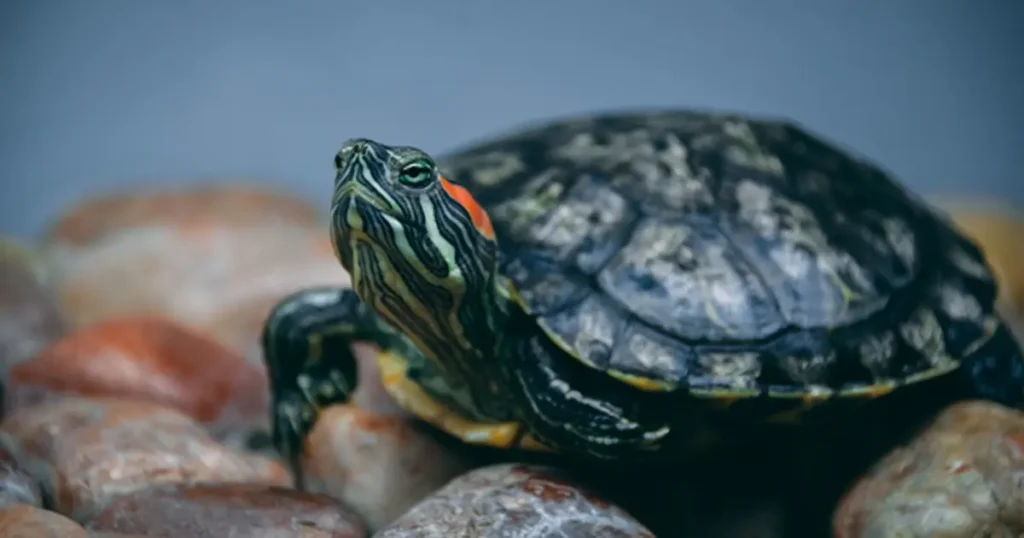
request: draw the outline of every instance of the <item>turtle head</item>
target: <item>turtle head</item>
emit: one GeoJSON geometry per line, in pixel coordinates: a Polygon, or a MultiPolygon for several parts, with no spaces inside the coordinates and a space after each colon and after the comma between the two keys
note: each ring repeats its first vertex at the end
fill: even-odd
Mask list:
{"type": "Polygon", "coordinates": [[[424,151],[410,147],[389,146],[366,139],[347,140],[335,157],[336,176],[332,206],[331,236],[340,262],[350,274],[356,293],[392,326],[405,334],[444,374],[447,380],[469,383],[482,371],[476,361],[494,359],[495,329],[502,326],[496,275],[497,243],[488,215],[465,189],[443,177],[433,159],[424,151]]]}

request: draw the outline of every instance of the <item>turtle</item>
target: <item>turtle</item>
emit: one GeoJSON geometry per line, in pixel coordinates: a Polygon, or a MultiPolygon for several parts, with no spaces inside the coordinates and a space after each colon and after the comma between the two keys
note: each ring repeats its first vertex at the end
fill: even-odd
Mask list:
{"type": "Polygon", "coordinates": [[[273,443],[296,471],[302,445],[322,408],[351,400],[359,370],[350,345],[359,341],[377,348],[381,382],[401,408],[464,444],[612,462],[677,457],[681,447],[735,424],[800,424],[811,410],[882,399],[912,386],[958,391],[953,398],[983,398],[1019,407],[1024,398],[1024,364],[1021,349],[994,308],[998,287],[983,251],[949,219],[876,164],[786,118],[696,109],[602,111],[535,122],[436,158],[419,148],[351,137],[336,155],[329,233],[339,263],[351,276],[351,287],[316,286],[290,293],[271,309],[262,331],[262,348],[271,386],[273,443]]]}

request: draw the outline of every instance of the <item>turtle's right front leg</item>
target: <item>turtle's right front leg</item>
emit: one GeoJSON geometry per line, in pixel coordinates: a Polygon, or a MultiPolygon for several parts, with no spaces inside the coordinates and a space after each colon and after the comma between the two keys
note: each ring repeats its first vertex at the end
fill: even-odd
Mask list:
{"type": "Polygon", "coordinates": [[[400,345],[400,336],[384,323],[351,289],[318,287],[300,291],[284,298],[272,309],[264,325],[261,343],[271,391],[271,419],[272,437],[275,447],[291,468],[297,489],[303,489],[304,483],[300,465],[300,458],[305,437],[312,428],[321,410],[332,404],[346,402],[356,389],[357,365],[350,345],[355,342],[366,342],[386,351],[400,345]]]}

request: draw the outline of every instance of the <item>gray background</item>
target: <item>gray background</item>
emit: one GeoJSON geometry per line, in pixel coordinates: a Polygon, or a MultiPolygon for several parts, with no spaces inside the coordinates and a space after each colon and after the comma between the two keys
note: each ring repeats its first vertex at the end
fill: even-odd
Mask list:
{"type": "Polygon", "coordinates": [[[1019,0],[703,1],[522,0],[334,1],[2,0],[0,10],[0,233],[37,234],[60,209],[84,195],[130,186],[247,178],[278,185],[309,198],[326,199],[331,173],[331,157],[342,139],[367,135],[440,152],[532,119],[600,108],[663,105],[693,105],[787,115],[883,164],[921,193],[986,193],[1024,201],[1020,156],[1024,147],[1024,2],[1019,0]]]}

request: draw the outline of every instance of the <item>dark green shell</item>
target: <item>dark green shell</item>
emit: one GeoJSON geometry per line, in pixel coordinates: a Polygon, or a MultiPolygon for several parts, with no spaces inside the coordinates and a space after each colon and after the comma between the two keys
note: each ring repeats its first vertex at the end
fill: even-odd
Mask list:
{"type": "Polygon", "coordinates": [[[996,323],[993,311],[997,286],[979,249],[938,214],[875,165],[843,151],[791,123],[724,114],[678,111],[598,115],[546,123],[450,154],[439,164],[452,180],[467,187],[491,215],[502,253],[501,272],[513,283],[526,310],[571,354],[593,367],[653,390],[686,389],[700,396],[738,396],[768,393],[775,396],[875,395],[896,386],[948,372],[989,337],[996,323]]]}

